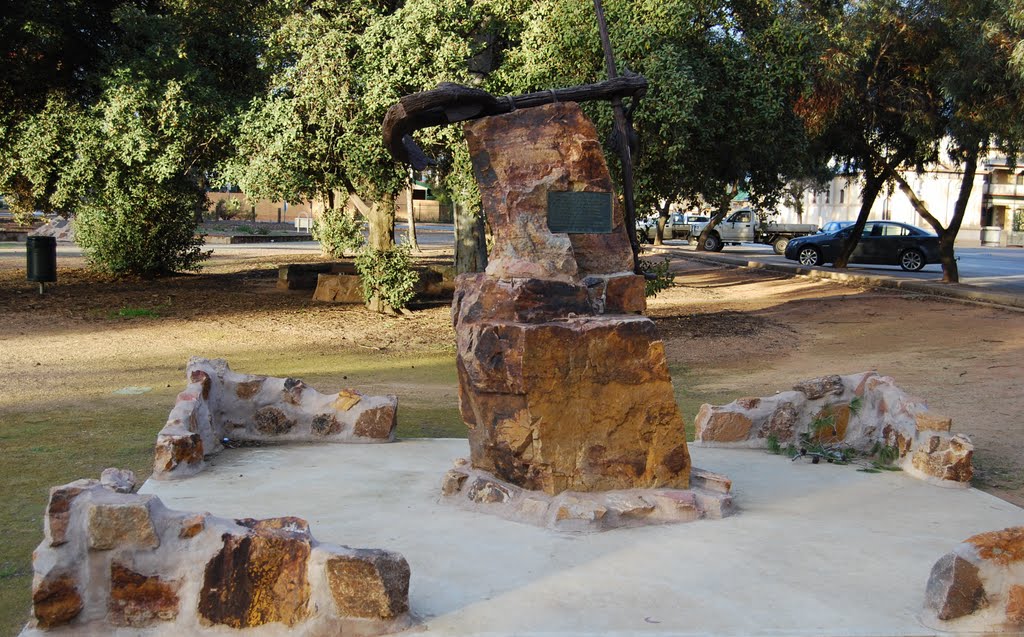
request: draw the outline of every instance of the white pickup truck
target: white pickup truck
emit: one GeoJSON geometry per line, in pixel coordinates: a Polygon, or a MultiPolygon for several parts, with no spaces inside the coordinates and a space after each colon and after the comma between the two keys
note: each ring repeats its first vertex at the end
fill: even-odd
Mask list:
{"type": "MultiPolygon", "coordinates": [[[[763,222],[751,209],[741,209],[728,216],[711,231],[704,243],[704,249],[708,251],[721,251],[724,245],[738,245],[742,243],[757,243],[771,245],[776,254],[784,254],[790,239],[813,234],[819,230],[815,224],[781,224],[773,222],[763,222]]],[[[691,224],[690,237],[697,239],[709,222],[691,224]]]]}

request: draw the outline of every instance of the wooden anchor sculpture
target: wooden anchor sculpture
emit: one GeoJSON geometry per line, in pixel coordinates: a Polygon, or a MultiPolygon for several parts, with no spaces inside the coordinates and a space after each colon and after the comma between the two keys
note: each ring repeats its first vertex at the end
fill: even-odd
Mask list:
{"type": "Polygon", "coordinates": [[[523,95],[498,97],[482,90],[452,83],[442,83],[435,89],[405,96],[387,111],[383,124],[383,141],[393,158],[420,170],[436,163],[417,146],[411,135],[416,130],[508,113],[518,109],[529,108],[557,102],[579,102],[630,97],[635,98],[630,113],[635,109],[636,101],[645,94],[648,85],[644,76],[631,74],[593,84],[529,93],[523,95]]]}

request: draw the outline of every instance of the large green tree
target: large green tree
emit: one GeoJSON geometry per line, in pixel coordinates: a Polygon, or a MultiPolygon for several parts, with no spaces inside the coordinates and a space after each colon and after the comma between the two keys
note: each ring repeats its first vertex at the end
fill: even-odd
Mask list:
{"type": "Polygon", "coordinates": [[[76,235],[93,266],[116,273],[154,275],[198,268],[203,256],[194,233],[197,214],[205,205],[205,191],[210,174],[220,160],[231,152],[233,119],[259,82],[260,30],[263,4],[245,0],[200,2],[173,0],[149,4],[122,3],[110,12],[109,30],[96,60],[69,80],[52,86],[38,107],[25,106],[17,123],[5,132],[4,145],[15,150],[5,158],[0,188],[47,208],[76,215],[76,235]]]}
{"type": "Polygon", "coordinates": [[[368,46],[373,40],[372,31],[380,28],[380,23],[397,9],[397,3],[362,0],[351,2],[322,0],[294,6],[271,33],[265,60],[272,74],[267,86],[242,119],[238,143],[239,153],[225,164],[223,174],[254,198],[278,198],[291,201],[316,199],[332,210],[349,202],[370,221],[370,246],[379,251],[393,246],[395,198],[406,178],[404,171],[390,160],[381,144],[379,130],[384,111],[374,98],[381,78],[373,69],[385,51],[368,46]]]}
{"type": "Polygon", "coordinates": [[[1024,30],[1007,19],[1013,3],[1000,0],[938,0],[934,4],[942,34],[940,54],[929,64],[928,71],[939,88],[939,100],[931,106],[937,110],[945,126],[935,143],[943,146],[951,162],[961,168],[961,183],[951,218],[945,227],[933,214],[908,183],[903,173],[886,163],[886,173],[909,199],[915,210],[939,235],[944,282],[959,282],[959,274],[954,245],[972,192],[979,161],[991,150],[1001,151],[1015,161],[1024,140],[1024,84],[1013,68],[1014,44],[1021,42],[1024,30]]]}
{"type": "Polygon", "coordinates": [[[805,14],[805,21],[816,26],[820,53],[812,67],[813,85],[797,105],[797,110],[818,142],[830,151],[844,171],[861,173],[863,182],[859,216],[834,266],[844,268],[856,246],[874,202],[889,178],[890,171],[904,165],[921,166],[937,158],[937,141],[944,127],[942,114],[933,107],[939,100],[939,87],[926,69],[939,53],[942,38],[938,20],[928,0],[867,0],[862,2],[816,3],[805,14]]]}
{"type": "MultiPolygon", "coordinates": [[[[790,108],[802,85],[806,37],[786,7],[767,2],[693,2],[689,0],[611,0],[605,4],[613,46],[622,72],[627,69],[645,75],[651,86],[632,117],[641,142],[635,170],[637,209],[659,208],[662,227],[668,215],[668,204],[681,199],[703,199],[717,207],[716,222],[727,212],[729,202],[739,189],[747,190],[757,202],[771,203],[789,177],[801,173],[806,143],[801,123],[790,108]]],[[[535,3],[526,17],[527,27],[504,75],[515,90],[537,89],[602,80],[603,61],[591,0],[552,0],[535,3]]],[[[587,110],[602,131],[611,131],[611,114],[607,104],[587,105],[587,110]]]]}

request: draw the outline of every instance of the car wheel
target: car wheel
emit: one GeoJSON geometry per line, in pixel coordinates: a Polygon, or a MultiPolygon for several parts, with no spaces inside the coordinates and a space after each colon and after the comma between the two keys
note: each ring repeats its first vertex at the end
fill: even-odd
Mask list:
{"type": "Polygon", "coordinates": [[[717,234],[711,234],[704,240],[703,245],[704,250],[711,252],[717,252],[721,251],[724,245],[723,243],[717,234]]]}
{"type": "Polygon", "coordinates": [[[773,249],[776,255],[780,255],[784,254],[789,243],[789,238],[783,237],[778,237],[773,243],[773,249]]]}
{"type": "Polygon", "coordinates": [[[820,251],[814,247],[809,246],[801,249],[798,254],[798,260],[801,265],[810,266],[822,265],[822,259],[820,251]]]}
{"type": "Polygon", "coordinates": [[[900,266],[903,270],[910,271],[920,271],[925,265],[926,261],[922,252],[915,248],[912,248],[905,251],[900,257],[900,266]]]}

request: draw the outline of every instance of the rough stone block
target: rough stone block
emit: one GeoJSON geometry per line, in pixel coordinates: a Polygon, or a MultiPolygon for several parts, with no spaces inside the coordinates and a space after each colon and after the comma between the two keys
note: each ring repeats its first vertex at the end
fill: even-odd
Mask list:
{"type": "Polygon", "coordinates": [[[154,529],[148,505],[145,501],[108,504],[91,504],[88,510],[87,520],[88,546],[95,550],[106,550],[127,548],[150,549],[158,547],[160,540],[154,529]]]}
{"type": "Polygon", "coordinates": [[[460,397],[463,414],[472,414],[467,420],[473,464],[519,486],[555,494],[564,490],[585,491],[664,486],[686,488],[689,477],[689,459],[682,420],[674,399],[663,348],[649,319],[595,317],[537,324],[459,325],[460,397]]]}
{"type": "Polygon", "coordinates": [[[737,412],[719,411],[708,404],[703,404],[697,417],[697,439],[703,442],[736,442],[746,440],[750,433],[754,423],[747,415],[737,412]]]}
{"type": "Polygon", "coordinates": [[[844,389],[842,377],[837,375],[831,375],[803,381],[793,386],[794,390],[801,392],[810,400],[814,400],[822,398],[830,394],[837,395],[842,393],[844,389]]]}
{"type": "Polygon", "coordinates": [[[382,440],[389,440],[393,438],[394,431],[397,426],[397,399],[391,397],[392,401],[388,404],[365,410],[358,418],[355,423],[353,432],[358,437],[382,440]]]}
{"type": "Polygon", "coordinates": [[[410,571],[407,561],[396,553],[378,550],[360,550],[351,555],[340,555],[329,558],[326,564],[327,577],[332,595],[340,614],[347,617],[390,619],[407,612],[410,571]]]}
{"type": "Polygon", "coordinates": [[[138,573],[124,565],[116,562],[111,564],[109,617],[112,624],[121,626],[142,627],[161,621],[173,621],[178,615],[179,600],[175,586],[162,581],[158,576],[148,576],[138,573]]]}
{"type": "Polygon", "coordinates": [[[55,575],[51,574],[34,583],[32,594],[33,614],[39,627],[46,629],[57,627],[68,623],[78,616],[84,607],[82,597],[78,590],[77,583],[74,577],[66,574],[55,575]]]}
{"type": "Polygon", "coordinates": [[[44,533],[49,542],[50,546],[59,546],[67,541],[67,533],[70,520],[72,503],[76,497],[84,491],[98,484],[95,479],[83,479],[61,486],[51,488],[49,499],[44,520],[44,533]]]}
{"type": "Polygon", "coordinates": [[[105,487],[113,491],[120,493],[131,493],[136,484],[136,476],[132,470],[112,468],[107,468],[101,473],[100,483],[105,487]]]}
{"type": "Polygon", "coordinates": [[[989,561],[1002,566],[1008,566],[1024,562],[1024,527],[1012,527],[1006,529],[979,534],[967,539],[966,543],[972,545],[977,551],[980,559],[989,561]]]}
{"type": "Polygon", "coordinates": [[[340,274],[332,274],[320,273],[317,278],[316,288],[313,295],[313,300],[326,302],[356,304],[364,303],[363,291],[360,277],[356,275],[340,274]]]}
{"type": "Polygon", "coordinates": [[[180,435],[160,433],[157,438],[154,454],[154,466],[155,472],[164,473],[173,471],[182,466],[190,468],[197,469],[202,466],[204,457],[202,440],[200,435],[196,433],[191,433],[180,435]]]}
{"type": "Polygon", "coordinates": [[[940,620],[950,620],[971,614],[987,603],[984,586],[979,576],[978,567],[959,556],[951,553],[940,559],[933,567],[926,588],[925,607],[934,610],[940,620]]]}
{"type": "Polygon", "coordinates": [[[312,543],[305,522],[295,518],[279,518],[264,521],[240,520],[242,524],[251,526],[250,533],[224,534],[222,548],[206,566],[203,586],[200,592],[198,610],[202,618],[212,623],[238,628],[248,628],[276,622],[291,626],[307,618],[310,591],[307,579],[307,565],[312,543]]]}
{"type": "Polygon", "coordinates": [[[449,470],[445,475],[442,485],[442,494],[446,496],[452,495],[460,491],[464,482],[469,478],[467,474],[459,471],[449,470]]]}

